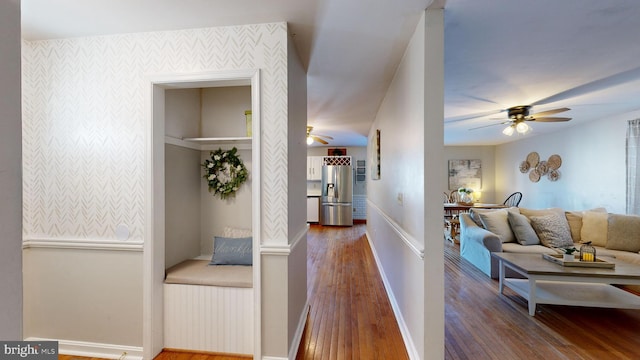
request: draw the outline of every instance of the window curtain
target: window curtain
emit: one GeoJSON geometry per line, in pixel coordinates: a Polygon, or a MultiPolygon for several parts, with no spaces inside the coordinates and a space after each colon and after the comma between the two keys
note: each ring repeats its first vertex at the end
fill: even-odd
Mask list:
{"type": "Polygon", "coordinates": [[[640,215],[640,166],[638,162],[640,159],[640,119],[636,119],[634,120],[629,120],[628,123],[626,143],[626,156],[627,178],[627,186],[626,197],[627,199],[626,210],[628,214],[633,214],[640,215]]]}

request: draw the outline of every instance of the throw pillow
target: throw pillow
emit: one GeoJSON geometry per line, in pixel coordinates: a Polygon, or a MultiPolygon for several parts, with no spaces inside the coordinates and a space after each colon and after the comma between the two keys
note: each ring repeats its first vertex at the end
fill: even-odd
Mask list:
{"type": "Polygon", "coordinates": [[[608,218],[608,228],[606,249],[619,250],[633,252],[640,252],[640,225],[640,216],[632,215],[610,214],[608,218]]]}
{"type": "Polygon", "coordinates": [[[574,242],[579,243],[581,240],[580,231],[581,233],[583,212],[581,211],[566,211],[565,216],[568,222],[570,229],[571,236],[574,242]]]}
{"type": "Polygon", "coordinates": [[[563,248],[573,246],[573,242],[571,238],[570,230],[564,214],[562,216],[558,216],[558,214],[548,214],[550,215],[536,216],[529,217],[532,226],[539,238],[542,245],[552,248],[563,248]]]}
{"type": "Polygon", "coordinates": [[[587,211],[583,213],[581,233],[581,242],[590,242],[595,246],[606,247],[607,242],[608,220],[609,213],[587,211]]]}
{"type": "MultiPolygon", "coordinates": [[[[571,236],[575,244],[581,242],[581,237],[582,221],[583,215],[585,211],[566,211],[565,213],[571,232],[571,236]]],[[[606,213],[606,209],[602,207],[598,208],[595,208],[587,211],[603,212],[606,213]]]]}
{"type": "Polygon", "coordinates": [[[485,213],[508,210],[506,211],[512,212],[519,213],[519,208],[515,207],[508,207],[510,208],[497,209],[493,209],[473,208],[469,210],[469,214],[471,218],[478,226],[483,227],[484,227],[479,214],[484,213],[485,213]]]}
{"type": "Polygon", "coordinates": [[[225,225],[223,232],[223,237],[234,238],[240,238],[251,237],[252,235],[252,230],[250,229],[237,228],[226,226],[225,225]]]}
{"type": "Polygon", "coordinates": [[[530,218],[533,216],[542,216],[552,214],[556,214],[563,217],[565,216],[564,210],[560,208],[533,209],[521,208],[520,209],[520,214],[524,215],[530,218]]]}
{"type": "Polygon", "coordinates": [[[480,213],[484,213],[496,211],[495,209],[475,209],[473,208],[469,210],[469,215],[470,217],[478,226],[483,227],[483,225],[479,215],[480,213]]]}
{"type": "Polygon", "coordinates": [[[216,236],[214,240],[214,253],[210,265],[252,265],[252,237],[240,238],[234,238],[218,237],[216,236]]]}
{"type": "Polygon", "coordinates": [[[508,218],[508,211],[504,209],[494,211],[490,212],[482,212],[478,214],[481,220],[483,227],[489,231],[499,236],[502,243],[513,242],[516,240],[514,234],[509,225],[508,218]]]}
{"type": "Polygon", "coordinates": [[[523,215],[513,212],[508,212],[508,221],[518,243],[522,245],[536,245],[541,243],[535,231],[532,227],[527,217],[523,215]]]}

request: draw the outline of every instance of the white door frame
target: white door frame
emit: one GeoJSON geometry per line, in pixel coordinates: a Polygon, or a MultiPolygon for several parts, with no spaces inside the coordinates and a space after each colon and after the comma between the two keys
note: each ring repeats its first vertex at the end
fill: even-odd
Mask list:
{"type": "Polygon", "coordinates": [[[261,185],[260,165],[261,153],[260,139],[261,135],[260,74],[258,69],[192,73],[174,73],[147,76],[148,85],[145,108],[147,113],[145,119],[146,135],[145,178],[145,238],[143,248],[143,359],[152,359],[164,348],[163,285],[165,266],[165,186],[164,182],[165,106],[165,89],[188,88],[197,88],[246,84],[251,86],[252,120],[252,209],[253,255],[254,323],[254,359],[261,359],[261,288],[260,279],[261,185]]]}

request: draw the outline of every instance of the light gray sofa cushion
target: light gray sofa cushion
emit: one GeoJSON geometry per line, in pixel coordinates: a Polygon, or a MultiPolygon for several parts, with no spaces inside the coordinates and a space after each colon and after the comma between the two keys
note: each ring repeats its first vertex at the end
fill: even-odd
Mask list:
{"type": "Polygon", "coordinates": [[[517,241],[521,245],[536,245],[541,243],[535,231],[532,227],[529,220],[526,216],[513,212],[508,212],[508,221],[511,228],[517,241]]]}
{"type": "Polygon", "coordinates": [[[484,228],[500,237],[502,243],[515,242],[516,240],[515,236],[509,224],[508,219],[508,211],[504,209],[494,211],[490,212],[483,212],[478,214],[484,228]]]}
{"type": "Polygon", "coordinates": [[[609,214],[608,219],[608,227],[606,249],[619,250],[637,253],[640,249],[640,216],[633,215],[613,214],[609,214]]]}

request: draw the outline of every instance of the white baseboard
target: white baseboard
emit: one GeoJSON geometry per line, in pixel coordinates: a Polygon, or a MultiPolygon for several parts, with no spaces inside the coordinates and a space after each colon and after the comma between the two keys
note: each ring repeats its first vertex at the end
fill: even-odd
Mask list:
{"type": "Polygon", "coordinates": [[[59,345],[59,354],[110,359],[137,360],[142,360],[143,356],[143,348],[132,346],[97,343],[76,341],[38,338],[35,337],[25,338],[25,341],[57,341],[59,345]]]}
{"type": "MultiPolygon", "coordinates": [[[[288,355],[288,359],[295,359],[301,342],[304,331],[305,326],[308,315],[310,312],[310,307],[308,298],[304,308],[305,309],[301,315],[292,343],[291,348],[288,355]]],[[[267,358],[262,358],[265,359],[267,358]]]]}

